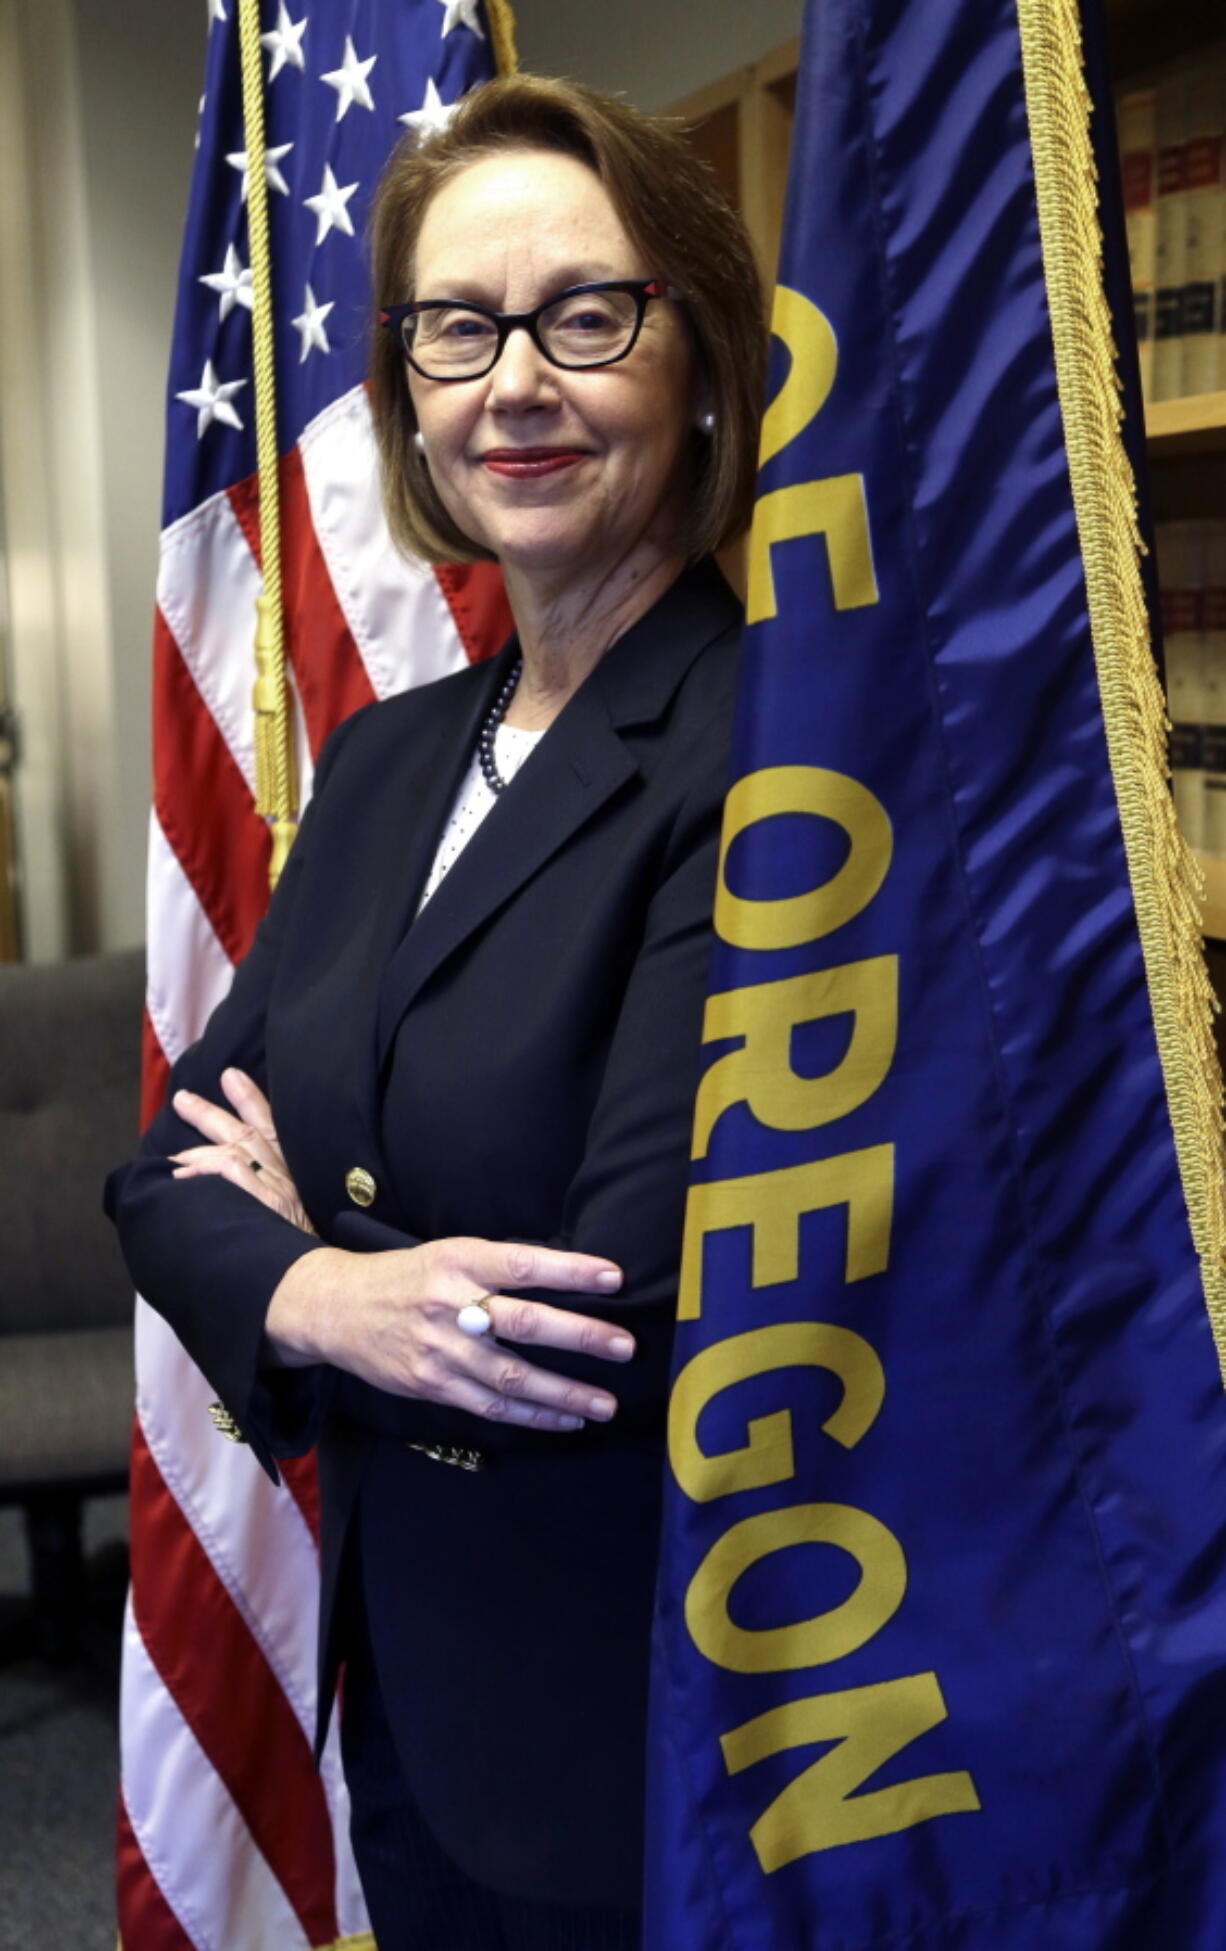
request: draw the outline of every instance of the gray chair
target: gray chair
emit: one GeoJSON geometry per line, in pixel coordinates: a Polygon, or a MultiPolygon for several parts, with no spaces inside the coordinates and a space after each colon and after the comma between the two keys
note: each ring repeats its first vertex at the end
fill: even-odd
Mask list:
{"type": "Polygon", "coordinates": [[[0,1503],[23,1505],[30,1551],[33,1606],[17,1631],[9,1622],[8,1646],[29,1644],[31,1626],[41,1652],[61,1658],[72,1650],[83,1596],[82,1500],[125,1488],[133,1409],[133,1291],[101,1206],[105,1172],[131,1152],[138,1129],[143,953],[139,949],[47,965],[0,965],[0,1503]]]}

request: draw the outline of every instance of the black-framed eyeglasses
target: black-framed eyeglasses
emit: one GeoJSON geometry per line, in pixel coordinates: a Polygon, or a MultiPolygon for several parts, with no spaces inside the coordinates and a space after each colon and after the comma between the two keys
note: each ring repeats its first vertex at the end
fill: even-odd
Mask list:
{"type": "Polygon", "coordinates": [[[505,314],[472,302],[445,299],[416,301],[380,309],[380,322],[398,338],[408,363],[423,377],[444,381],[462,381],[484,376],[495,366],[510,332],[522,326],[549,363],[570,371],[611,365],[625,358],[636,344],[649,301],[682,296],[676,288],[656,279],[589,282],[571,287],[529,313],[505,314]]]}

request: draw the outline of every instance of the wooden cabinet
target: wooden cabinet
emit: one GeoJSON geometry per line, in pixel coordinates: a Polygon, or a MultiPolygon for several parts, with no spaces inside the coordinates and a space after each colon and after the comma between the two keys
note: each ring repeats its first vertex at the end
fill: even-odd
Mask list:
{"type": "Polygon", "coordinates": [[[784,205],[800,43],[794,38],[747,67],[735,71],[673,105],[668,112],[686,122],[695,148],[714,170],[726,192],[741,211],[757,255],[765,286],[770,289],[775,277],[784,205]]]}

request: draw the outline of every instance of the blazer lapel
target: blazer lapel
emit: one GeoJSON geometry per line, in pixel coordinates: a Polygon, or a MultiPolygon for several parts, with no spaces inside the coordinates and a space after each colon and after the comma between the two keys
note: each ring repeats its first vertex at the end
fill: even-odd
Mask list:
{"type": "MultiPolygon", "coordinates": [[[[664,712],[687,669],[706,644],[739,621],[739,606],[717,569],[705,563],[683,573],[649,613],[618,641],[577,691],[476,832],[421,914],[411,921],[412,905],[397,912],[402,939],[392,955],[380,990],[377,1017],[377,1071],[381,1071],[402,1018],[423,986],[443,963],[639,770],[620,733],[625,727],[651,722],[664,712]]],[[[475,747],[478,726],[516,652],[514,641],[500,657],[491,684],[471,722],[454,732],[458,749],[439,786],[428,791],[408,891],[412,904],[419,898],[444,819],[475,747]]]]}
{"type": "Polygon", "coordinates": [[[514,639],[482,669],[482,682],[476,684],[458,714],[452,707],[425,722],[417,733],[425,749],[420,755],[394,750],[371,783],[372,794],[382,791],[386,852],[378,866],[378,885],[362,903],[360,919],[345,944],[344,955],[354,970],[351,1050],[345,1061],[356,1090],[371,1153],[381,1154],[378,1065],[372,1061],[381,984],[399,941],[411,930],[412,920],[448,813],[464,776],[480,728],[516,655],[514,639]]]}
{"type": "MultiPolygon", "coordinates": [[[[587,684],[573,698],[492,808],[419,916],[411,922],[387,969],[379,1004],[377,1059],[382,1067],[400,1022],[421,988],[454,950],[516,892],[638,769],[634,760],[610,723],[604,699],[587,684]]],[[[475,743],[475,735],[463,754],[461,777],[475,743]]],[[[418,893],[425,877],[425,869],[416,883],[418,893]]]]}

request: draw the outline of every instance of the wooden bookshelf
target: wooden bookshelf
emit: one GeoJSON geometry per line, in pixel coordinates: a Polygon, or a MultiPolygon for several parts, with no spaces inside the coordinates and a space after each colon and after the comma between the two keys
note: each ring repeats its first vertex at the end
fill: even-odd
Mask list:
{"type": "Polygon", "coordinates": [[[1194,455],[1226,453],[1226,390],[1212,393],[1186,396],[1147,404],[1146,412],[1146,433],[1151,459],[1159,463],[1194,455]]]}
{"type": "Polygon", "coordinates": [[[1223,17],[1221,0],[1162,0],[1107,0],[1108,45],[1112,68],[1118,81],[1143,81],[1153,71],[1171,61],[1191,55],[1223,37],[1223,17]]]}

